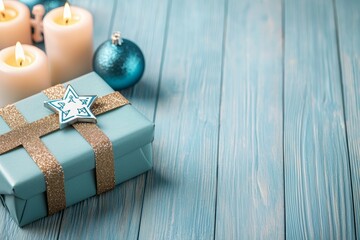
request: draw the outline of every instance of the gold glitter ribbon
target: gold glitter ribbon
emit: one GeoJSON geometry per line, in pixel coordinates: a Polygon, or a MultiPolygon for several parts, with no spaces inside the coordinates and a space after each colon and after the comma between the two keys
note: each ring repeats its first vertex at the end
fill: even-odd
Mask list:
{"type": "Polygon", "coordinates": [[[48,211],[49,215],[64,209],[66,205],[64,183],[64,173],[61,166],[42,142],[39,135],[35,134],[34,129],[27,129],[28,123],[22,115],[16,108],[14,105],[10,105],[0,110],[0,115],[8,125],[10,128],[15,129],[9,133],[14,133],[10,139],[0,139],[1,148],[12,142],[14,137],[19,136],[18,140],[23,146],[30,156],[38,166],[44,175],[45,181],[47,187],[48,211]]]}
{"type": "MultiPolygon", "coordinates": [[[[86,123],[76,123],[72,125],[92,147],[95,155],[96,171],[97,195],[110,190],[115,187],[115,175],[114,158],[113,153],[112,144],[110,140],[101,130],[96,124],[86,123]]],[[[65,93],[65,89],[62,85],[58,85],[44,91],[45,95],[51,100],[58,99],[62,98],[65,93]]],[[[94,109],[99,109],[99,102],[95,102],[94,109]]],[[[111,104],[101,104],[104,106],[108,106],[111,104]]],[[[95,116],[97,111],[94,111],[95,116]]]]}
{"type": "MultiPolygon", "coordinates": [[[[64,173],[62,168],[56,159],[39,138],[59,129],[58,114],[52,114],[29,124],[14,105],[10,105],[0,110],[0,115],[12,130],[0,136],[0,155],[22,145],[43,173],[45,178],[48,206],[48,214],[51,215],[59,211],[63,210],[66,206],[64,183],[64,173]]],[[[72,125],[89,143],[92,147],[94,151],[96,166],[97,194],[110,190],[115,187],[114,157],[113,157],[112,144],[108,137],[94,124],[88,123],[77,123],[72,125]]],[[[92,107],[92,112],[97,115],[107,112],[125,105],[129,103],[118,91],[102,97],[98,98],[92,107]]],[[[66,89],[61,85],[57,85],[46,90],[43,92],[51,99],[62,98],[66,89]]]]}

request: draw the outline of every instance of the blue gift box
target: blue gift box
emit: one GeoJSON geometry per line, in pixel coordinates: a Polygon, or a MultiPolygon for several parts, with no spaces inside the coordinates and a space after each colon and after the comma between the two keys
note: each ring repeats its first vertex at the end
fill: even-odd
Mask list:
{"type": "MultiPolygon", "coordinates": [[[[145,172],[152,167],[152,144],[154,133],[154,124],[135,109],[132,105],[129,104],[97,116],[97,125],[111,141],[113,146],[115,173],[115,182],[118,184],[145,172]]],[[[4,206],[19,226],[23,226],[47,215],[46,185],[44,175],[23,147],[18,147],[0,156],[0,199],[4,206]]],[[[68,127],[41,137],[42,141],[60,164],[64,170],[65,184],[66,206],[72,205],[90,197],[96,195],[95,160],[93,149],[85,139],[72,127],[68,127]]],[[[100,97],[115,92],[95,73],[90,73],[65,84],[71,84],[79,95],[96,95],[100,97]]],[[[49,100],[44,93],[40,93],[14,104],[28,122],[33,122],[54,113],[44,107],[44,101],[49,100]]],[[[0,116],[0,135],[10,131],[9,127],[0,116]]]]}

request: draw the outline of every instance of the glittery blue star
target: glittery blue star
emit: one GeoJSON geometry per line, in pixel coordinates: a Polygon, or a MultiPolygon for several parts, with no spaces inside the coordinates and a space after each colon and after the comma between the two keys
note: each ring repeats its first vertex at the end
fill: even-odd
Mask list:
{"type": "Polygon", "coordinates": [[[64,96],[62,99],[46,101],[44,102],[44,106],[55,112],[59,114],[60,129],[61,129],[76,122],[85,122],[96,123],[96,118],[93,114],[90,109],[91,106],[94,102],[98,96],[93,95],[85,96],[86,95],[79,96],[75,91],[71,85],[68,85],[64,96]]]}

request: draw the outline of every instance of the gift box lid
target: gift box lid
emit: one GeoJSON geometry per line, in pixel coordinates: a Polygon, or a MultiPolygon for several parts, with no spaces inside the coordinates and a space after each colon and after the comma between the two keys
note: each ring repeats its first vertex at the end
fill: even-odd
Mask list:
{"type": "MultiPolygon", "coordinates": [[[[97,116],[97,125],[108,137],[111,141],[113,145],[114,157],[115,161],[121,157],[147,144],[153,140],[154,130],[154,124],[135,109],[132,105],[129,104],[97,116]]],[[[38,167],[30,157],[22,146],[0,155],[0,194],[12,194],[23,199],[27,199],[33,196],[46,191],[44,176],[38,167]]],[[[85,172],[89,171],[95,168],[94,152],[89,144],[72,126],[65,128],[41,137],[42,141],[59,162],[63,168],[66,181],[85,172]]],[[[96,95],[100,97],[114,92],[111,87],[102,80],[97,74],[93,72],[73,80],[63,85],[71,84],[72,86],[79,95],[96,95]]],[[[54,113],[43,106],[45,101],[49,100],[44,93],[39,93],[14,104],[28,122],[33,122],[54,113]]],[[[0,116],[0,135],[11,130],[0,116]]]]}

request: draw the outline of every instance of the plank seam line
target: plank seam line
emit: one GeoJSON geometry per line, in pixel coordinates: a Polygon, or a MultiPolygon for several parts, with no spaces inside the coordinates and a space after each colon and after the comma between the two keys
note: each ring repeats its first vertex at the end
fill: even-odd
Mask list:
{"type": "MultiPolygon", "coordinates": [[[[157,88],[156,96],[155,105],[154,109],[153,122],[155,122],[159,99],[160,93],[160,89],[163,76],[163,68],[165,60],[166,48],[167,50],[168,33],[170,17],[170,14],[172,6],[172,0],[170,0],[168,3],[166,16],[165,21],[163,42],[163,46],[161,56],[161,62],[159,72],[159,80],[157,88]]],[[[142,202],[140,213],[140,217],[138,230],[137,239],[139,239],[140,235],[143,211],[145,199],[147,183],[149,175],[147,171],[145,178],[144,188],[144,192],[142,202]]]]}
{"type": "Polygon", "coordinates": [[[282,17],[281,15],[282,33],[282,146],[283,174],[283,205],[284,203],[283,211],[284,209],[283,215],[284,235],[284,239],[286,239],[286,194],[286,185],[285,164],[285,141],[284,143],[285,135],[285,0],[282,0],[281,3],[282,10],[281,11],[282,17]]]}
{"type": "Polygon", "coordinates": [[[112,34],[113,29],[114,25],[115,16],[117,11],[118,0],[113,0],[113,8],[112,15],[110,21],[110,22],[108,35],[109,39],[112,34]]]}
{"type": "Polygon", "coordinates": [[[221,66],[220,87],[219,105],[218,118],[218,130],[217,135],[218,139],[217,146],[217,157],[216,173],[215,196],[214,211],[213,239],[215,240],[216,236],[216,226],[218,198],[218,182],[219,171],[220,143],[221,121],[222,98],[223,87],[224,71],[225,57],[227,34],[228,11],[229,0],[225,0],[224,5],[223,33],[222,44],[222,53],[221,66]]]}
{"type": "Polygon", "coordinates": [[[65,210],[61,211],[60,221],[58,231],[57,238],[55,239],[59,240],[60,238],[61,229],[63,221],[64,211],[65,210]]]}
{"type": "Polygon", "coordinates": [[[351,169],[350,151],[348,137],[348,132],[346,116],[345,98],[343,71],[341,61],[340,41],[339,32],[339,26],[337,10],[336,5],[336,0],[333,0],[333,7],[334,17],[335,31],[336,37],[337,53],[338,57],[337,57],[339,68],[339,78],[341,89],[342,100],[343,110],[343,114],[345,133],[347,151],[347,155],[348,161],[347,160],[349,170],[350,184],[352,200],[352,205],[353,219],[354,229],[355,239],[357,239],[356,218],[354,199],[353,184],[352,167],[351,169]]]}

